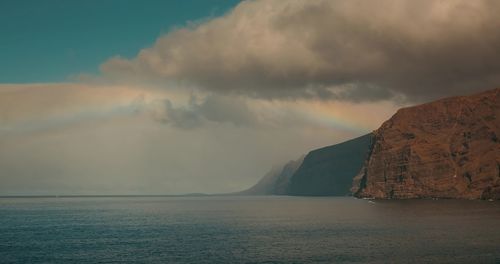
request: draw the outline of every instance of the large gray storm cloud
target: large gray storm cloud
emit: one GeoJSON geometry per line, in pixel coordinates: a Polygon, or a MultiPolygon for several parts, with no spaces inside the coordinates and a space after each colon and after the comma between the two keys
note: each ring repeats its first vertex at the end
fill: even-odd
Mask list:
{"type": "Polygon", "coordinates": [[[241,94],[261,98],[309,98],[342,99],[354,101],[389,99],[397,98],[418,101],[487,89],[500,84],[500,29],[500,1],[406,1],[394,0],[372,1],[331,1],[327,0],[297,1],[244,1],[225,16],[176,30],[158,39],[154,46],[142,50],[136,58],[129,60],[118,57],[113,58],[103,64],[101,68],[104,73],[115,77],[158,79],[193,85],[210,91],[241,94]]]}

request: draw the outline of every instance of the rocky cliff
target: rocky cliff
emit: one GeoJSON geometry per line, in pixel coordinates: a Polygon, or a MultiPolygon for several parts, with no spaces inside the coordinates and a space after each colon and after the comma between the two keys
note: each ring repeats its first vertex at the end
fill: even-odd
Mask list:
{"type": "Polygon", "coordinates": [[[338,144],[311,151],[305,158],[302,164],[290,179],[290,184],[287,190],[287,194],[292,195],[319,196],[340,196],[349,195],[353,177],[359,172],[367,155],[371,140],[371,133],[339,144],[338,144]]]}
{"type": "Polygon", "coordinates": [[[368,134],[342,143],[310,151],[306,156],[294,161],[289,162],[281,168],[274,168],[269,172],[256,184],[247,190],[233,194],[240,195],[293,195],[316,196],[342,196],[349,195],[353,177],[359,172],[367,155],[372,135],[368,134]]]}
{"type": "Polygon", "coordinates": [[[246,190],[236,193],[238,195],[286,195],[289,182],[291,177],[303,162],[304,156],[294,161],[290,161],[282,167],[276,167],[272,169],[265,175],[253,186],[246,190]]]}
{"type": "Polygon", "coordinates": [[[279,195],[284,195],[288,194],[289,185],[290,185],[291,178],[302,164],[305,156],[303,156],[298,159],[299,160],[291,161],[285,165],[276,179],[275,183],[274,184],[272,194],[279,195]]]}
{"type": "Polygon", "coordinates": [[[369,155],[362,170],[354,180],[352,190],[355,196],[379,198],[431,198],[500,199],[500,88],[475,95],[449,98],[413,107],[401,109],[378,129],[374,133],[369,155]]]}

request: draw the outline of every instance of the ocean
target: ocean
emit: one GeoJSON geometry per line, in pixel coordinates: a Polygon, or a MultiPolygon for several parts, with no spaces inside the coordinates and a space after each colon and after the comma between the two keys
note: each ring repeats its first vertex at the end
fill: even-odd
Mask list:
{"type": "Polygon", "coordinates": [[[0,198],[0,263],[500,263],[500,202],[453,200],[397,200],[373,201],[361,200],[350,197],[307,197],[263,196],[247,197],[211,196],[207,197],[110,197],[56,198],[0,198]]]}

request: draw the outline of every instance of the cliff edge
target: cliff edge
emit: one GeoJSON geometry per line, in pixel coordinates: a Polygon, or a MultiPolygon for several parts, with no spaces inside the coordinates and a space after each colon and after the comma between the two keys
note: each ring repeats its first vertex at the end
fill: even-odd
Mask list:
{"type": "Polygon", "coordinates": [[[354,179],[352,191],[356,197],[389,198],[452,198],[475,199],[500,199],[500,90],[499,88],[474,95],[448,98],[425,104],[401,109],[374,132],[368,157],[362,170],[354,179]]]}

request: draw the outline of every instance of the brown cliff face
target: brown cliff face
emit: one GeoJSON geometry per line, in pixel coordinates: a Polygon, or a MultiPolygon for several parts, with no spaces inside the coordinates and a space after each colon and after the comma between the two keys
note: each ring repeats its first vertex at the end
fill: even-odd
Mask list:
{"type": "Polygon", "coordinates": [[[395,115],[374,132],[370,154],[360,174],[355,177],[352,190],[355,196],[362,197],[385,198],[431,198],[500,199],[500,88],[475,95],[449,98],[418,106],[400,109],[395,115]]]}

